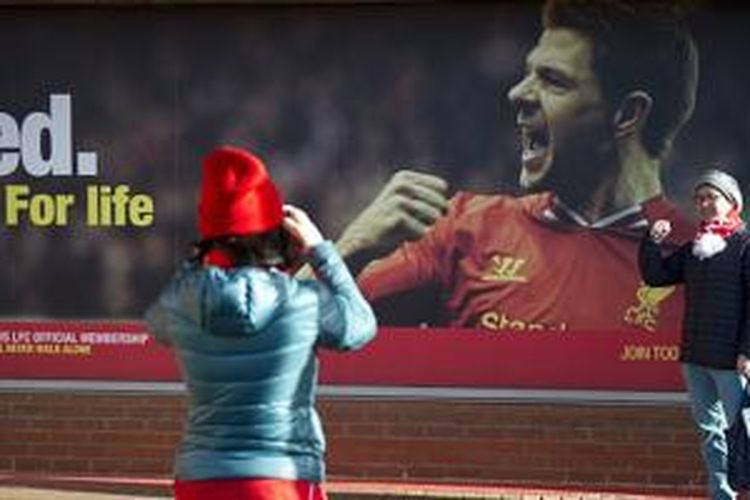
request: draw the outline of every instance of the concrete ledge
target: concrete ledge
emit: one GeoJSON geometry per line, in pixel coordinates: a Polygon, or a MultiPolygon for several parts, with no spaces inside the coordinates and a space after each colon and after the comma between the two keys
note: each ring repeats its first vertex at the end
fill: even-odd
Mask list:
{"type": "MultiPolygon", "coordinates": [[[[325,484],[330,500],[451,500],[455,499],[476,500],[553,500],[671,500],[680,499],[684,500],[701,499],[701,495],[691,495],[684,492],[648,491],[603,491],[586,488],[578,489],[574,488],[558,489],[519,485],[429,484],[403,482],[399,483],[390,482],[331,480],[325,484]]],[[[0,474],[0,498],[7,500],[128,500],[163,498],[171,498],[171,478],[136,478],[97,476],[45,476],[29,474],[0,474]]]]}

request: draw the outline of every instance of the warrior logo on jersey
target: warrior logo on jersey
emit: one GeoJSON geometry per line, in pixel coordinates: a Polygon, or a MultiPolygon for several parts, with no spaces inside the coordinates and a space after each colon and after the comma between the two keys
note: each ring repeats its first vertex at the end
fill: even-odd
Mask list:
{"type": "Polygon", "coordinates": [[[527,278],[521,274],[521,270],[526,263],[525,259],[515,257],[496,254],[490,259],[489,268],[482,277],[482,281],[513,282],[526,282],[527,278]]]}
{"type": "Polygon", "coordinates": [[[649,287],[642,281],[636,293],[638,304],[628,308],[625,313],[624,320],[629,324],[646,329],[647,331],[654,332],[657,326],[660,307],[660,304],[670,296],[675,290],[675,286],[661,287],[649,287]]]}

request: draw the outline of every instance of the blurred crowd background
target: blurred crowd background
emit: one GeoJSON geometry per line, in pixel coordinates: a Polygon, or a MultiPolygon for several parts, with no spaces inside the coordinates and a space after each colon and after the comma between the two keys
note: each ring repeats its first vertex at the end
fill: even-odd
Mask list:
{"type": "MultiPolygon", "coordinates": [[[[523,75],[524,59],[539,33],[539,2],[513,1],[495,4],[344,5],[76,7],[0,8],[3,77],[0,83],[0,110],[19,119],[34,111],[48,111],[50,93],[72,94],[74,150],[99,153],[99,175],[94,178],[32,178],[20,171],[1,179],[3,185],[23,182],[39,193],[76,192],[81,198],[69,225],[56,228],[8,228],[0,218],[0,318],[139,318],[196,238],[195,211],[199,185],[201,156],[220,143],[249,147],[265,159],[288,201],[310,210],[328,235],[335,238],[399,168],[413,168],[448,178],[453,190],[517,193],[519,145],[505,93],[523,75]],[[87,228],[82,194],[87,184],[128,184],[132,190],[153,196],[157,220],[151,228],[87,228]]],[[[696,113],[677,141],[663,175],[669,195],[687,207],[695,171],[715,162],[735,173],[750,193],[750,119],[747,101],[750,73],[745,52],[750,45],[750,8],[717,6],[707,3],[690,16],[701,54],[701,81],[696,113]]]]}

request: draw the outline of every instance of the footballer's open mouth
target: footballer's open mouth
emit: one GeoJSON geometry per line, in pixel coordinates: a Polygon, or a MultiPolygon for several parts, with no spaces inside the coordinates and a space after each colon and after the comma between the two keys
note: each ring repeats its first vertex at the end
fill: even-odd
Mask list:
{"type": "Polygon", "coordinates": [[[523,168],[529,173],[535,173],[541,171],[546,164],[550,151],[550,139],[547,127],[543,125],[538,125],[522,124],[520,128],[522,148],[522,157],[521,157],[523,168]]]}

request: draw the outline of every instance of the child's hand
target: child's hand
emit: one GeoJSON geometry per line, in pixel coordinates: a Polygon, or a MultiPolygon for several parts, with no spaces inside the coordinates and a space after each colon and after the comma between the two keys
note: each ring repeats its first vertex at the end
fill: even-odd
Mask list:
{"type": "Polygon", "coordinates": [[[304,253],[313,247],[323,241],[323,237],[316,225],[312,222],[307,213],[300,209],[291,205],[283,205],[284,217],[283,226],[299,243],[304,253]]]}

